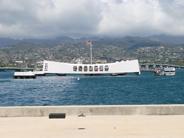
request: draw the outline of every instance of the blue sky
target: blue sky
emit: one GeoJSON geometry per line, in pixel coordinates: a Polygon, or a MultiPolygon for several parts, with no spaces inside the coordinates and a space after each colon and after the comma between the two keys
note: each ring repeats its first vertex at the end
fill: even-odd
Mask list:
{"type": "Polygon", "coordinates": [[[27,38],[54,38],[60,36],[68,36],[76,38],[96,36],[101,37],[113,37],[136,36],[147,36],[163,34],[176,36],[177,35],[184,36],[184,1],[182,0],[0,0],[0,38],[5,37],[18,39],[27,38]]]}

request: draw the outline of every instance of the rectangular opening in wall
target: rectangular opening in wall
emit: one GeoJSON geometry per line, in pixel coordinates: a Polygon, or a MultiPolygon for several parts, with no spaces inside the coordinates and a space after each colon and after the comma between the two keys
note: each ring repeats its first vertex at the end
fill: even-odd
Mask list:
{"type": "Polygon", "coordinates": [[[103,71],[103,65],[100,65],[99,69],[100,67],[100,71],[103,71]]]}
{"type": "Polygon", "coordinates": [[[79,71],[82,71],[82,66],[79,66],[79,71]]]}
{"type": "Polygon", "coordinates": [[[73,71],[77,71],[77,66],[73,66],[73,71]]]}
{"type": "Polygon", "coordinates": [[[108,71],[109,70],[109,66],[107,65],[105,65],[105,71],[108,71]]]}
{"type": "Polygon", "coordinates": [[[98,66],[95,66],[95,71],[98,71],[98,66]]]}
{"type": "Polygon", "coordinates": [[[84,66],[84,71],[87,71],[87,66],[84,66]]]}
{"type": "Polygon", "coordinates": [[[93,66],[89,66],[89,71],[93,71],[93,66]]]}

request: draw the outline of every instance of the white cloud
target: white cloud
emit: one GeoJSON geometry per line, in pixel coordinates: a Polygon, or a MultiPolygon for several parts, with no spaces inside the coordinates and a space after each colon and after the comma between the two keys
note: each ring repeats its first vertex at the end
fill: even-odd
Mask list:
{"type": "Polygon", "coordinates": [[[0,37],[23,38],[53,38],[59,36],[71,36],[75,37],[90,36],[106,36],[121,37],[129,35],[138,36],[147,36],[157,34],[184,35],[184,15],[183,17],[184,9],[184,2],[181,0],[89,0],[28,0],[0,0],[0,37]]]}

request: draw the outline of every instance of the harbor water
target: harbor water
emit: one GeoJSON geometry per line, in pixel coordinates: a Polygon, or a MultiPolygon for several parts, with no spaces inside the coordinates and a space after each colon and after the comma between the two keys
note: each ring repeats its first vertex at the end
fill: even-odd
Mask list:
{"type": "Polygon", "coordinates": [[[184,70],[176,70],[176,76],[154,76],[154,72],[141,72],[140,76],[133,75],[131,74],[123,76],[71,76],[48,76],[38,77],[35,79],[13,79],[13,72],[0,72],[0,106],[41,106],[74,105],[130,105],[153,104],[184,104],[184,70]]]}

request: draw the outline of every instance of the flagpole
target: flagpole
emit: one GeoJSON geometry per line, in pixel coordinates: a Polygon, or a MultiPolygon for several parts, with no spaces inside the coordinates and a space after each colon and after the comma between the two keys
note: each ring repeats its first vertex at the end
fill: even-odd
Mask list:
{"type": "Polygon", "coordinates": [[[92,63],[92,44],[90,45],[91,47],[91,65],[92,63]]]}
{"type": "Polygon", "coordinates": [[[91,41],[86,41],[86,45],[90,45],[90,49],[91,53],[90,51],[91,59],[91,65],[92,63],[92,46],[93,46],[91,41]]]}

